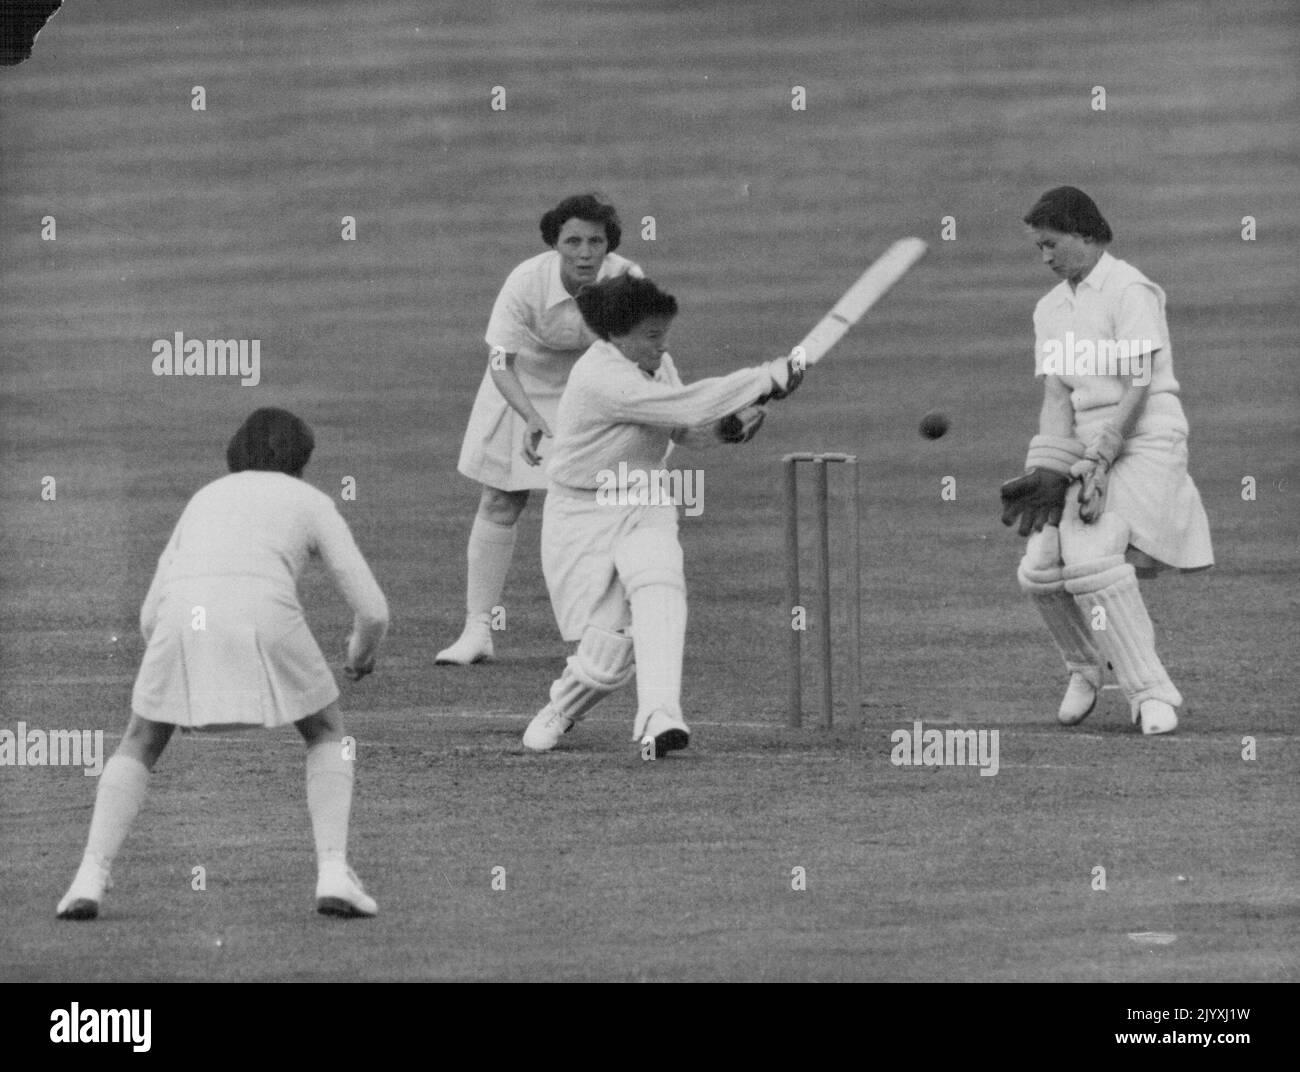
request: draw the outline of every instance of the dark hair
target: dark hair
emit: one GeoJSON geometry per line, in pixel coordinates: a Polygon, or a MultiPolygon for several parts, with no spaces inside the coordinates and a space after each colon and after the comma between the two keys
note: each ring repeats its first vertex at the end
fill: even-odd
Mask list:
{"type": "Polygon", "coordinates": [[[603,225],[607,242],[607,252],[614,252],[620,244],[622,231],[617,213],[613,205],[603,200],[597,193],[569,196],[543,215],[540,222],[541,237],[550,248],[556,246],[562,226],[569,220],[575,218],[591,223],[603,225]]]}
{"type": "Polygon", "coordinates": [[[586,324],[602,339],[625,335],[640,322],[652,316],[675,316],[679,310],[676,299],[645,278],[635,278],[625,274],[583,287],[576,296],[575,300],[586,324]]]}
{"type": "Polygon", "coordinates": [[[1074,234],[1100,242],[1110,242],[1113,237],[1112,230],[1093,200],[1078,188],[1063,186],[1045,192],[1022,221],[1033,228],[1048,228],[1066,234],[1074,234]]]}
{"type": "Polygon", "coordinates": [[[260,408],[251,414],[234,434],[227,448],[226,456],[230,472],[235,473],[248,470],[280,472],[300,478],[314,448],[314,437],[308,425],[294,414],[280,408],[260,408]]]}

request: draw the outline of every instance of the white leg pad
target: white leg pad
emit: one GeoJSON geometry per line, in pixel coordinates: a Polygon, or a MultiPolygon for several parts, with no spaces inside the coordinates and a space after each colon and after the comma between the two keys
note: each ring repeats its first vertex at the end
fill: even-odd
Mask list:
{"type": "Polygon", "coordinates": [[[568,658],[564,672],[552,685],[550,692],[550,705],[577,722],[604,697],[627,684],[635,674],[634,651],[632,639],[624,634],[589,625],[584,632],[575,655],[568,658]]]}
{"type": "Polygon", "coordinates": [[[1118,683],[1134,709],[1145,699],[1157,699],[1174,706],[1182,705],[1184,699],[1169,677],[1155,650],[1154,629],[1140,594],[1133,566],[1125,561],[1121,553],[1089,562],[1065,566],[1064,571],[1066,589],[1073,595],[1089,625],[1100,617],[1095,614],[1097,607],[1104,611],[1103,627],[1092,632],[1098,646],[1113,667],[1118,683]]]}
{"type": "Polygon", "coordinates": [[[1046,527],[1030,537],[1017,576],[1022,591],[1031,598],[1041,615],[1070,672],[1082,674],[1096,689],[1102,686],[1104,658],[1088,623],[1074,598],[1065,589],[1064,575],[1059,555],[1059,545],[1056,528],[1046,527]]]}

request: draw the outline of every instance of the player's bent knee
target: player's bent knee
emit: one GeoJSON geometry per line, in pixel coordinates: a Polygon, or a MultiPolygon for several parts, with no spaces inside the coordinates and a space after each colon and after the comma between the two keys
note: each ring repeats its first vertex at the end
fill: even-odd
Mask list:
{"type": "Polygon", "coordinates": [[[336,703],[332,703],[325,708],[293,723],[309,747],[321,741],[335,739],[341,740],[343,735],[343,723],[341,714],[336,703]]]}
{"type": "Polygon", "coordinates": [[[625,685],[635,673],[633,640],[625,634],[611,631],[595,626],[588,626],[569,665],[574,674],[586,687],[612,691],[625,685]]]}
{"type": "Polygon", "coordinates": [[[151,769],[165,748],[176,727],[169,723],[154,722],[132,713],[121,741],[118,750],[136,759],[151,769]]]}
{"type": "Polygon", "coordinates": [[[1025,553],[1018,566],[1017,577],[1022,592],[1029,596],[1050,595],[1063,590],[1062,561],[1060,557],[1059,530],[1054,526],[1045,526],[1042,530],[1031,534],[1026,543],[1025,553]]]}
{"type": "Polygon", "coordinates": [[[514,491],[507,491],[483,485],[478,514],[487,520],[500,525],[514,525],[528,502],[529,494],[528,490],[514,491]]]}
{"type": "Polygon", "coordinates": [[[666,527],[639,529],[623,540],[615,550],[614,563],[624,590],[630,595],[638,589],[652,585],[663,585],[685,591],[683,554],[674,529],[666,527]]]}
{"type": "Polygon", "coordinates": [[[1086,562],[1067,565],[1064,569],[1065,589],[1073,595],[1089,595],[1115,586],[1124,587],[1130,584],[1136,585],[1135,570],[1121,554],[1107,556],[1086,562]]]}
{"type": "Polygon", "coordinates": [[[1031,596],[1050,595],[1064,590],[1064,577],[1062,567],[1059,563],[1050,567],[1038,567],[1031,562],[1027,554],[1021,561],[1017,571],[1017,577],[1022,593],[1031,596]]]}
{"type": "Polygon", "coordinates": [[[1060,530],[1061,558],[1067,566],[1089,562],[1124,554],[1130,539],[1130,526],[1119,515],[1109,512],[1103,513],[1099,519],[1090,524],[1069,516],[1069,510],[1060,530]]]}
{"type": "Polygon", "coordinates": [[[1024,557],[1022,561],[1032,569],[1046,569],[1061,566],[1060,532],[1056,526],[1046,526],[1039,531],[1032,533],[1026,541],[1024,557]]]}

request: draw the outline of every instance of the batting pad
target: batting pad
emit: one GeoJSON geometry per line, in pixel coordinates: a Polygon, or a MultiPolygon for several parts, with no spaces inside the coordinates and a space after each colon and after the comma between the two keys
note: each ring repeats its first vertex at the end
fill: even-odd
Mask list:
{"type": "Polygon", "coordinates": [[[574,655],[568,658],[564,672],[552,685],[550,692],[550,704],[570,719],[579,720],[604,697],[627,684],[635,673],[632,639],[625,635],[589,625],[585,630],[574,655]]]}
{"type": "Polygon", "coordinates": [[[1155,650],[1154,629],[1139,591],[1134,568],[1120,554],[1064,567],[1065,587],[1074,597],[1089,627],[1096,621],[1104,626],[1092,631],[1096,643],[1113,668],[1119,685],[1134,708],[1145,699],[1157,699],[1174,706],[1183,704],[1183,697],[1171,681],[1155,650]],[[1104,613],[1104,619],[1095,613],[1099,607],[1104,613]]]}
{"type": "Polygon", "coordinates": [[[1101,688],[1104,660],[1089,624],[1075,599],[1066,591],[1062,567],[1058,565],[1044,568],[1032,566],[1028,553],[1019,565],[1018,578],[1022,590],[1030,597],[1040,613],[1069,671],[1083,675],[1095,688],[1101,688]]]}

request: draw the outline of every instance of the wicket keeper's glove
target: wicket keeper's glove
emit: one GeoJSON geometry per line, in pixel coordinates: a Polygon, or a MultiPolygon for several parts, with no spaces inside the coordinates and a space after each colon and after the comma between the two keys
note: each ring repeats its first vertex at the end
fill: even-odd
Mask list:
{"type": "Polygon", "coordinates": [[[1020,517],[1019,536],[1026,536],[1048,525],[1057,526],[1061,519],[1071,477],[1047,470],[1036,469],[1001,484],[1000,493],[1003,506],[1002,523],[1010,527],[1020,517]]]}
{"type": "Polygon", "coordinates": [[[1083,443],[1068,437],[1039,435],[1032,438],[1026,460],[1027,473],[1002,484],[1000,491],[1003,506],[1002,523],[1009,526],[1020,518],[1019,535],[1026,536],[1049,525],[1058,525],[1063,514],[1066,496],[1072,479],[1072,466],[1084,457],[1083,443]]]}

